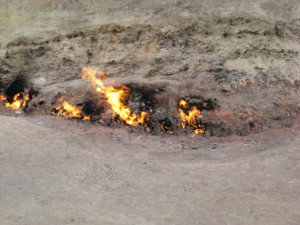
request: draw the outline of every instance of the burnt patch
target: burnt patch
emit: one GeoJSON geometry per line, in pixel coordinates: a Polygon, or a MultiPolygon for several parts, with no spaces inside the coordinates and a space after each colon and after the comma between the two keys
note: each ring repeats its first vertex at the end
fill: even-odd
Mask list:
{"type": "Polygon", "coordinates": [[[225,137],[233,135],[234,133],[230,127],[225,123],[223,122],[219,122],[221,123],[206,123],[205,126],[206,131],[208,136],[209,136],[225,137]]]}
{"type": "Polygon", "coordinates": [[[20,94],[24,93],[25,89],[27,85],[27,83],[25,79],[20,76],[18,76],[8,87],[5,91],[4,94],[6,95],[8,103],[13,101],[13,97],[17,94],[20,93],[20,94]]]}
{"type": "Polygon", "coordinates": [[[90,117],[92,121],[99,120],[101,115],[105,112],[105,107],[102,105],[97,104],[94,102],[90,100],[88,100],[78,106],[82,106],[82,110],[84,114],[85,115],[90,117]]]}
{"type": "MultiPolygon", "coordinates": [[[[167,117],[163,119],[158,121],[159,123],[160,132],[166,133],[169,134],[174,134],[174,130],[176,129],[174,129],[172,121],[171,122],[170,118],[167,117]]],[[[152,130],[153,132],[153,129],[152,130]]]]}
{"type": "Polygon", "coordinates": [[[158,91],[154,89],[149,88],[135,85],[133,84],[128,84],[130,85],[126,85],[130,90],[130,95],[127,102],[128,105],[133,111],[139,113],[137,112],[145,111],[147,112],[157,108],[157,102],[155,96],[156,95],[158,91]]]}
{"type": "Polygon", "coordinates": [[[32,89],[30,89],[28,93],[29,97],[29,99],[32,99],[38,95],[40,93],[36,90],[32,89]]]}
{"type": "Polygon", "coordinates": [[[213,100],[208,98],[190,97],[186,97],[184,98],[178,99],[178,102],[182,99],[188,102],[190,107],[194,106],[201,111],[205,111],[203,110],[210,111],[214,110],[218,107],[217,104],[217,99],[213,99],[213,100]]]}
{"type": "Polygon", "coordinates": [[[148,113],[149,117],[147,126],[149,131],[153,134],[167,133],[168,134],[186,134],[194,132],[197,133],[205,133],[206,127],[209,126],[201,116],[201,112],[204,111],[208,112],[214,110],[218,107],[216,99],[203,98],[191,96],[183,98],[176,98],[176,97],[164,92],[164,89],[153,86],[151,88],[143,86],[139,86],[134,84],[126,85],[130,91],[130,94],[126,102],[127,106],[136,113],[144,112],[148,113]],[[188,103],[188,107],[182,107],[178,104],[180,100],[184,100],[188,103]],[[183,111],[185,115],[184,119],[180,116],[179,109],[183,111]],[[198,109],[197,115],[190,112],[194,109],[198,109]],[[187,119],[188,116],[193,117],[192,121],[187,119]]]}
{"type": "MultiPolygon", "coordinates": [[[[38,91],[33,89],[32,87],[28,92],[27,94],[28,96],[28,100],[24,106],[23,109],[23,111],[27,113],[35,111],[35,109],[37,108],[36,104],[35,106],[31,106],[31,104],[30,103],[33,98],[37,97],[39,93],[38,91]]],[[[43,104],[39,104],[40,107],[43,104]]],[[[23,94],[22,94],[23,96],[25,95],[23,94]]]]}

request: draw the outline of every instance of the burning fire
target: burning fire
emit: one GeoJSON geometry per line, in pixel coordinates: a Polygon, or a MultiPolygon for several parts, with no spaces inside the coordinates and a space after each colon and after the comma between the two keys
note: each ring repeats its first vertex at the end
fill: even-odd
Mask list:
{"type": "MultiPolygon", "coordinates": [[[[150,114],[153,112],[151,108],[148,113],[144,111],[137,113],[130,109],[126,104],[130,93],[130,89],[124,85],[118,84],[107,84],[103,80],[107,78],[103,72],[84,67],[82,70],[83,74],[81,79],[90,79],[97,92],[101,93],[106,99],[114,113],[114,115],[118,115],[126,124],[133,126],[145,126],[149,132],[151,124],[149,126],[150,118],[150,114]]],[[[201,112],[196,106],[191,104],[187,100],[181,99],[178,103],[179,122],[174,127],[172,120],[167,117],[165,119],[158,122],[160,130],[168,134],[172,134],[176,133],[176,127],[184,131],[191,130],[196,134],[202,134],[205,132],[205,128],[201,120],[202,118],[201,112]]],[[[51,110],[51,114],[56,115],[61,115],[67,118],[76,118],[82,120],[97,120],[102,123],[104,123],[104,121],[100,119],[102,115],[95,117],[88,113],[88,115],[85,114],[86,110],[83,110],[82,106],[72,105],[62,97],[58,99],[59,106],[51,110]]],[[[5,101],[5,106],[17,110],[27,106],[32,97],[32,96],[28,94],[18,93],[12,97],[12,99],[0,94],[0,101],[5,101]]]]}
{"type": "Polygon", "coordinates": [[[200,110],[198,110],[196,106],[193,106],[189,108],[189,105],[187,101],[182,99],[182,100],[179,101],[179,107],[178,109],[180,117],[181,123],[177,124],[182,127],[183,130],[186,130],[187,126],[190,126],[196,134],[203,133],[205,132],[204,127],[203,125],[198,123],[197,120],[201,119],[202,117],[200,110]]]}
{"type": "MultiPolygon", "coordinates": [[[[83,74],[81,79],[86,79],[90,78],[92,83],[95,87],[97,92],[102,93],[106,98],[106,99],[114,113],[117,115],[128,124],[132,126],[137,126],[142,125],[148,128],[148,124],[152,110],[148,112],[143,111],[138,114],[132,111],[125,103],[129,96],[130,89],[124,85],[119,84],[115,85],[109,85],[105,84],[103,80],[107,78],[102,71],[96,71],[85,66],[82,70],[83,74]]],[[[180,121],[177,125],[181,127],[185,131],[187,130],[187,126],[191,128],[195,134],[203,134],[205,131],[204,125],[201,122],[202,117],[201,112],[196,106],[190,106],[187,100],[181,99],[178,104],[179,104],[178,110],[180,119],[180,121]]],[[[91,116],[86,116],[80,107],[73,105],[66,101],[62,98],[58,99],[61,103],[61,106],[55,108],[52,112],[52,114],[61,115],[71,118],[77,118],[83,120],[91,120],[91,116]]],[[[163,121],[159,123],[160,130],[168,134],[174,134],[175,131],[172,128],[172,121],[163,121]]],[[[100,119],[99,121],[103,123],[100,119]]]]}
{"type": "Polygon", "coordinates": [[[139,114],[136,114],[126,105],[124,103],[128,98],[129,94],[129,90],[125,85],[106,86],[100,78],[96,78],[100,76],[103,80],[106,77],[103,72],[99,71],[98,72],[88,68],[84,67],[82,70],[83,73],[82,78],[83,79],[91,78],[92,84],[96,87],[96,91],[104,94],[107,99],[107,101],[111,106],[111,107],[116,114],[129,125],[136,126],[142,125],[146,126],[149,119],[149,115],[143,111],[139,114]]]}
{"type": "Polygon", "coordinates": [[[2,95],[0,95],[0,100],[5,101],[6,101],[5,106],[11,108],[15,110],[21,109],[21,108],[26,106],[27,103],[30,99],[28,94],[27,93],[24,97],[20,97],[23,96],[19,93],[18,93],[14,96],[12,101],[8,101],[6,97],[2,95]]]}
{"type": "Polygon", "coordinates": [[[6,101],[6,97],[0,94],[0,100],[2,101],[6,101]]]}
{"type": "Polygon", "coordinates": [[[55,115],[61,115],[67,117],[76,118],[84,120],[90,120],[90,118],[89,116],[85,116],[82,110],[78,107],[73,105],[66,101],[65,101],[63,97],[62,97],[58,99],[60,103],[61,101],[62,103],[62,105],[57,107],[54,109],[53,109],[51,113],[55,115]]]}
{"type": "Polygon", "coordinates": [[[167,126],[160,123],[160,125],[159,125],[161,130],[167,133],[168,134],[174,134],[174,132],[172,131],[170,126],[167,126]]]}

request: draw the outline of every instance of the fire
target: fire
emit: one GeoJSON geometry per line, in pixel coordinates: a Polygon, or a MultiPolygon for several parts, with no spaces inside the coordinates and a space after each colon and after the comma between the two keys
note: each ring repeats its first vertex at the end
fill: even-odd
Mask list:
{"type": "MultiPolygon", "coordinates": [[[[124,85],[118,84],[106,84],[108,83],[103,81],[108,78],[103,72],[84,67],[81,72],[83,72],[82,79],[90,79],[97,92],[103,94],[114,113],[113,114],[118,116],[129,125],[134,126],[145,126],[147,131],[151,131],[151,130],[155,123],[150,123],[150,115],[153,112],[151,108],[148,112],[143,111],[137,113],[130,109],[126,104],[130,93],[130,89],[124,85]]],[[[178,114],[180,122],[174,125],[172,120],[175,118],[169,116],[162,120],[157,121],[160,130],[168,134],[176,134],[180,130],[187,131],[191,130],[196,134],[201,134],[205,133],[205,128],[202,121],[201,111],[195,105],[190,103],[186,99],[181,99],[178,103],[178,114]]],[[[102,113],[102,111],[93,111],[91,114],[88,108],[83,108],[87,105],[82,106],[72,105],[62,97],[58,99],[59,105],[51,110],[51,114],[56,115],[61,115],[67,118],[76,118],[82,120],[97,120],[101,123],[105,123],[108,114],[98,115],[93,114],[102,113]]],[[[16,110],[28,107],[28,102],[32,99],[32,95],[22,93],[18,93],[12,97],[8,97],[0,94],[0,101],[4,101],[5,106],[16,110]]],[[[153,118],[156,118],[154,113],[153,118]]],[[[109,113],[111,111],[105,111],[109,113]]]]}
{"type": "Polygon", "coordinates": [[[187,101],[186,101],[182,99],[181,99],[179,103],[179,107],[180,106],[184,108],[187,108],[188,106],[188,105],[187,101]]]}
{"type": "Polygon", "coordinates": [[[204,128],[202,124],[197,123],[197,119],[201,119],[202,117],[200,110],[198,110],[196,106],[192,106],[188,111],[189,105],[187,101],[182,99],[182,100],[179,101],[179,105],[180,107],[178,108],[179,114],[181,121],[181,123],[177,124],[181,126],[183,130],[186,130],[187,126],[189,126],[193,129],[195,134],[203,133],[205,132],[204,128]]]}
{"type": "Polygon", "coordinates": [[[62,102],[62,105],[55,108],[51,113],[57,115],[61,115],[67,117],[76,118],[84,120],[89,120],[90,118],[89,116],[85,116],[82,110],[78,107],[73,105],[66,101],[65,101],[63,97],[59,98],[61,99],[57,99],[61,102],[62,102]]]}
{"type": "Polygon", "coordinates": [[[84,67],[82,70],[83,73],[82,78],[83,79],[91,78],[93,84],[96,88],[96,91],[101,93],[105,95],[107,99],[107,101],[110,105],[114,112],[123,120],[128,124],[133,126],[137,126],[142,125],[147,126],[147,123],[149,116],[146,112],[142,111],[140,114],[136,114],[127,106],[124,103],[125,100],[128,99],[129,93],[129,89],[124,85],[106,86],[100,78],[96,78],[100,76],[103,80],[106,77],[103,72],[99,71],[98,72],[88,68],[84,67]]]}
{"type": "Polygon", "coordinates": [[[0,100],[2,101],[6,101],[6,97],[0,94],[0,100]]]}
{"type": "Polygon", "coordinates": [[[171,129],[171,127],[163,125],[163,124],[158,125],[160,126],[160,129],[168,134],[174,134],[174,133],[171,129]]]}
{"type": "Polygon", "coordinates": [[[0,100],[5,101],[6,101],[5,106],[11,108],[15,110],[21,109],[21,108],[26,106],[27,103],[30,99],[29,95],[27,94],[23,97],[22,98],[20,93],[17,93],[13,98],[13,100],[11,101],[7,101],[7,98],[5,96],[1,95],[0,96],[0,100]]]}

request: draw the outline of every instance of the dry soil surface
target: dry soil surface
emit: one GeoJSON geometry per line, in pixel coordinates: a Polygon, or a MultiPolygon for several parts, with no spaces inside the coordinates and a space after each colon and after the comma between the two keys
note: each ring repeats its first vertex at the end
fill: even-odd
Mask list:
{"type": "Polygon", "coordinates": [[[0,225],[81,224],[97,225],[122,224],[130,225],[137,224],[189,224],[218,225],[222,224],[247,225],[266,225],[299,225],[300,217],[300,147],[299,129],[295,127],[283,129],[280,133],[273,130],[247,137],[215,138],[205,138],[197,136],[153,136],[145,134],[128,133],[127,130],[106,128],[87,123],[80,123],[53,117],[18,118],[1,115],[0,120],[0,225]]]}

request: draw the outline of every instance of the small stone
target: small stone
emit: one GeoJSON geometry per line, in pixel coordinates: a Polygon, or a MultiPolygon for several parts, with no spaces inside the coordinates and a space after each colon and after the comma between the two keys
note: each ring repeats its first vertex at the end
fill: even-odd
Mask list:
{"type": "Polygon", "coordinates": [[[212,149],[216,149],[217,148],[217,144],[214,144],[212,147],[212,149]]]}

